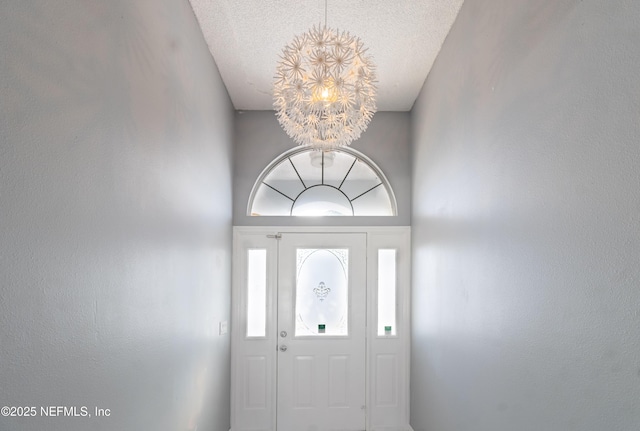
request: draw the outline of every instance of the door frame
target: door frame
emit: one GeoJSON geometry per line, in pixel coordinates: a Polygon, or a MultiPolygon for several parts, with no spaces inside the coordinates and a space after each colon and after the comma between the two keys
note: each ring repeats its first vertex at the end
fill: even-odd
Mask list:
{"type": "Polygon", "coordinates": [[[277,391],[276,385],[278,336],[277,331],[277,267],[278,239],[279,233],[365,233],[367,248],[366,291],[367,302],[366,319],[366,431],[396,431],[409,430],[410,304],[410,227],[290,227],[234,226],[233,232],[231,339],[231,431],[276,431],[277,391]],[[265,337],[246,337],[247,282],[246,269],[247,253],[248,249],[265,249],[267,255],[265,337]],[[396,318],[397,336],[377,335],[377,262],[379,249],[396,249],[396,318]],[[257,387],[249,387],[257,383],[248,380],[247,373],[258,379],[257,387]]]}

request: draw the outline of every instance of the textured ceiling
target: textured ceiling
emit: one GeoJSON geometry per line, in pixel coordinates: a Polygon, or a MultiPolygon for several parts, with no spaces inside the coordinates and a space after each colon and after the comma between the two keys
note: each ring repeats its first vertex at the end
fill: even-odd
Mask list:
{"type": "MultiPolygon", "coordinates": [[[[239,110],[272,110],[273,77],[281,49],[297,35],[305,32],[315,25],[325,23],[325,0],[190,0],[206,41],[219,69],[235,108],[239,110]]],[[[378,111],[407,111],[411,109],[447,34],[464,0],[327,0],[327,27],[344,30],[360,38],[373,57],[377,67],[378,83],[378,111]]]]}

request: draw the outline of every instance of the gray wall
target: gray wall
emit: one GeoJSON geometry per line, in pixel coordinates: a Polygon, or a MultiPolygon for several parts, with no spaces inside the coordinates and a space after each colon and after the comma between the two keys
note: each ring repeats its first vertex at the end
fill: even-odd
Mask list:
{"type": "Polygon", "coordinates": [[[170,430],[229,430],[229,336],[217,336],[218,320],[229,320],[231,219],[231,156],[233,109],[187,0],[138,1],[60,0],[55,1],[2,1],[0,9],[0,406],[37,406],[61,406],[111,409],[110,418],[37,417],[27,418],[0,417],[1,431],[56,430],[170,430]]]}
{"type": "Polygon", "coordinates": [[[412,425],[416,431],[632,431],[640,425],[640,260],[640,82],[637,75],[640,68],[640,3],[636,1],[472,0],[465,3],[414,108],[413,185],[413,282],[412,425]]]}
{"type": "Polygon", "coordinates": [[[236,113],[235,136],[233,218],[234,225],[247,226],[255,225],[264,226],[273,226],[282,225],[291,226],[308,225],[383,226],[387,225],[406,226],[410,224],[410,115],[406,112],[379,112],[375,114],[367,130],[351,146],[364,154],[380,167],[390,183],[396,197],[398,208],[398,217],[324,217],[320,221],[316,218],[294,217],[252,217],[246,215],[249,196],[253,185],[264,168],[282,153],[296,146],[295,142],[288,137],[279,124],[274,111],[240,111],[236,113]]]}

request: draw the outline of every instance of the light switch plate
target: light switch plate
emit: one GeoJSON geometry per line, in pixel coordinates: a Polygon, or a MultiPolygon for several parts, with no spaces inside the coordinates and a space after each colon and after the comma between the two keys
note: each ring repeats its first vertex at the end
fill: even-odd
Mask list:
{"type": "Polygon", "coordinates": [[[219,335],[223,335],[228,333],[228,321],[223,321],[219,322],[219,335]]]}

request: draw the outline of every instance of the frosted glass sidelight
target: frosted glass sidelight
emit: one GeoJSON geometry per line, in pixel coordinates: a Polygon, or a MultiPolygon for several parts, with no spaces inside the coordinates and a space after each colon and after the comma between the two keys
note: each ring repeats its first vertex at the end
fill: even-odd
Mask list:
{"type": "Polygon", "coordinates": [[[396,335],[396,249],[379,249],[378,255],[378,335],[396,335]]]}
{"type": "Polygon", "coordinates": [[[247,337],[264,337],[266,334],[266,249],[252,249],[248,250],[247,279],[247,337]]]}
{"type": "Polygon", "coordinates": [[[297,249],[295,315],[296,319],[295,336],[348,336],[348,249],[297,249]]]}

